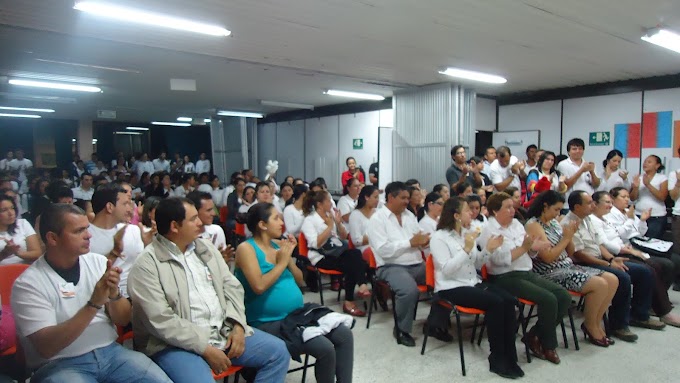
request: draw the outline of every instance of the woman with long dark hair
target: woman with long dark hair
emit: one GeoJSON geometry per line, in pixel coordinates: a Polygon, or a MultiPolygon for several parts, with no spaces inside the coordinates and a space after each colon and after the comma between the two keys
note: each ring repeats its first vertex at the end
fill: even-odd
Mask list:
{"type": "Polygon", "coordinates": [[[369,245],[367,233],[368,231],[369,220],[372,216],[379,203],[379,191],[377,187],[373,185],[368,185],[363,187],[359,195],[357,205],[350,215],[349,220],[349,232],[353,243],[362,253],[369,245]]]}
{"type": "Polygon", "coordinates": [[[529,200],[535,191],[534,189],[539,180],[545,177],[551,182],[551,189],[561,193],[565,193],[567,189],[567,186],[562,176],[561,178],[555,168],[556,164],[555,159],[555,153],[551,151],[544,151],[539,157],[537,164],[536,169],[533,169],[528,173],[526,181],[527,189],[527,200],[529,200]]]}
{"type": "Polygon", "coordinates": [[[650,211],[651,215],[647,222],[648,230],[646,236],[658,239],[662,239],[666,223],[666,210],[665,201],[668,195],[668,179],[665,175],[661,173],[665,168],[658,156],[654,155],[650,155],[644,161],[642,167],[644,173],[633,179],[630,194],[630,198],[636,201],[635,209],[636,215],[640,216],[646,211],[650,211]]]}
{"type": "Polygon", "coordinates": [[[616,187],[623,187],[630,190],[631,183],[626,170],[621,168],[621,163],[623,159],[623,153],[616,149],[609,151],[603,163],[603,169],[600,175],[601,182],[597,190],[609,192],[611,190],[616,187]]]}

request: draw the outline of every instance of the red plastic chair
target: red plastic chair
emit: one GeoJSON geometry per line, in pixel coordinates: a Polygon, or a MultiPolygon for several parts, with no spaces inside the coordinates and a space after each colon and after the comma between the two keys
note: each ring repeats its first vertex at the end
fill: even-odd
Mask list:
{"type": "Polygon", "coordinates": [[[116,325],[116,329],[118,336],[116,340],[116,342],[122,345],[123,345],[126,340],[129,340],[134,338],[134,334],[132,330],[125,332],[125,329],[121,326],[116,325]]]}
{"type": "MultiPolygon", "coordinates": [[[[479,321],[479,316],[485,314],[484,310],[457,305],[434,294],[432,304],[437,304],[452,311],[456,315],[457,341],[459,345],[459,352],[462,371],[462,375],[466,377],[466,370],[464,358],[464,352],[462,338],[462,327],[460,319],[460,313],[464,314],[475,315],[471,343],[474,343],[477,328],[479,321]]],[[[434,263],[431,255],[429,255],[426,260],[426,283],[429,290],[434,290],[435,284],[435,276],[434,263]]],[[[425,331],[421,351],[421,355],[424,355],[428,337],[428,331],[425,331]]],[[[482,321],[482,329],[486,323],[482,321]]],[[[481,331],[479,343],[481,343],[481,331]]]]}
{"type": "MultiPolygon", "coordinates": [[[[329,286],[332,284],[330,282],[326,284],[322,283],[321,275],[337,276],[342,280],[343,273],[337,270],[320,268],[310,264],[306,266],[308,271],[316,274],[318,283],[320,298],[320,304],[324,306],[323,289],[324,286],[329,286]]],[[[298,251],[299,255],[304,257],[308,257],[309,250],[308,246],[307,241],[303,233],[300,233],[298,240],[298,251]]],[[[342,288],[342,283],[340,283],[340,287],[338,290],[338,301],[340,301],[342,288]]]]}
{"type": "Polygon", "coordinates": [[[228,207],[226,206],[222,206],[219,210],[219,219],[220,223],[222,226],[226,223],[228,215],[228,207]]]}
{"type": "MultiPolygon", "coordinates": [[[[0,296],[4,304],[11,304],[11,295],[12,287],[17,278],[30,266],[26,264],[14,264],[10,265],[6,265],[0,266],[0,296]]],[[[16,345],[9,348],[3,351],[0,356],[5,357],[13,357],[19,366],[24,366],[25,364],[23,352],[21,350],[21,346],[17,338],[16,345]]],[[[24,381],[22,378],[18,381],[24,381]]]]}
{"type": "Polygon", "coordinates": [[[215,372],[211,370],[213,377],[214,380],[220,380],[224,382],[226,382],[228,377],[234,375],[235,375],[234,383],[235,381],[236,383],[239,379],[239,372],[244,368],[241,366],[236,366],[232,365],[231,367],[219,374],[215,374],[215,372]]]}
{"type": "Polygon", "coordinates": [[[245,224],[240,223],[236,222],[234,232],[237,235],[245,238],[246,234],[245,228],[245,224]]]}

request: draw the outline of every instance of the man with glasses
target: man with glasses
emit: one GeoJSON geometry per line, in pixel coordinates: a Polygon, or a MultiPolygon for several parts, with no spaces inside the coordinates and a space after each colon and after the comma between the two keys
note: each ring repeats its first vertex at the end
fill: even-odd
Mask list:
{"type": "Polygon", "coordinates": [[[479,173],[474,171],[468,166],[465,148],[461,145],[452,146],[451,153],[451,158],[453,161],[452,165],[446,170],[446,178],[451,190],[455,190],[457,186],[465,182],[467,182],[476,187],[482,186],[482,179],[479,173]]]}

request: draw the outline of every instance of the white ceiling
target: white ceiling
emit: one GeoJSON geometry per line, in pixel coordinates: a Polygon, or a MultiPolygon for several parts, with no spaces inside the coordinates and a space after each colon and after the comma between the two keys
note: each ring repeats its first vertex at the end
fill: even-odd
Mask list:
{"type": "Polygon", "coordinates": [[[423,0],[232,0],[123,0],[115,3],[224,26],[232,31],[232,37],[216,38],[107,20],[73,11],[73,0],[0,0],[0,76],[8,76],[17,71],[77,76],[97,79],[103,90],[103,94],[79,94],[18,89],[0,78],[0,102],[17,106],[53,106],[61,118],[95,118],[97,109],[115,109],[121,121],[173,119],[180,115],[207,118],[216,107],[272,113],[285,109],[261,106],[258,101],[264,99],[320,106],[348,101],[323,95],[322,90],[332,88],[378,93],[389,97],[398,88],[449,81],[436,70],[445,66],[457,66],[506,76],[508,83],[500,86],[475,86],[480,93],[496,94],[563,87],[680,73],[680,56],[639,40],[645,29],[661,23],[680,32],[680,5],[679,1],[639,0],[423,0]],[[20,101],[6,98],[18,93],[62,96],[75,99],[75,104],[20,101]],[[196,79],[197,92],[169,91],[169,78],[196,79]],[[55,63],[55,61],[126,69],[126,72],[55,63]]]}

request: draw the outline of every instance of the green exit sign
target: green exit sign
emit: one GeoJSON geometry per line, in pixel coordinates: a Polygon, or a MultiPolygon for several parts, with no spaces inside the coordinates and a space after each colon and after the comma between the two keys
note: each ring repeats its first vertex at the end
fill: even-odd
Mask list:
{"type": "Polygon", "coordinates": [[[589,135],[589,145],[592,146],[609,146],[610,144],[610,133],[608,132],[590,132],[589,135]]]}
{"type": "Polygon", "coordinates": [[[359,150],[363,149],[363,139],[359,138],[355,138],[354,140],[353,138],[353,149],[355,150],[359,150]]]}

